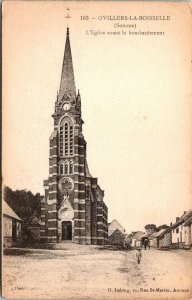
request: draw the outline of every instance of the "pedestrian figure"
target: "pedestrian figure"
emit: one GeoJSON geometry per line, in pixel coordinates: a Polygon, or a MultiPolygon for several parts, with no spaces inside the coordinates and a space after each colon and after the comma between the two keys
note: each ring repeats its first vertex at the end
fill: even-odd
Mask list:
{"type": "Polygon", "coordinates": [[[137,259],[138,264],[140,264],[141,259],[142,255],[141,253],[141,249],[137,249],[136,257],[137,259]]]}
{"type": "Polygon", "coordinates": [[[146,238],[144,241],[144,246],[145,250],[146,250],[148,242],[146,238]]]}
{"type": "Polygon", "coordinates": [[[150,250],[150,241],[148,241],[148,247],[150,250]]]}

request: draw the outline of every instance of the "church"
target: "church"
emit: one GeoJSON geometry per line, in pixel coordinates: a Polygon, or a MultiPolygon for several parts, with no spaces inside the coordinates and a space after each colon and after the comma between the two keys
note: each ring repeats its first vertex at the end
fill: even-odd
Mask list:
{"type": "Polygon", "coordinates": [[[81,97],[79,91],[76,93],[74,74],[69,34],[69,28],[67,28],[66,39],[59,92],[57,94],[57,98],[55,104],[55,110],[52,116],[54,120],[54,128],[49,140],[49,175],[47,180],[44,180],[45,195],[41,202],[41,241],[52,243],[66,242],[70,241],[75,243],[84,244],[92,244],[103,245],[107,243],[108,239],[108,209],[104,201],[104,192],[98,184],[98,179],[91,176],[88,166],[86,155],[86,142],[82,132],[82,126],[83,124],[81,108],[81,97]]]}

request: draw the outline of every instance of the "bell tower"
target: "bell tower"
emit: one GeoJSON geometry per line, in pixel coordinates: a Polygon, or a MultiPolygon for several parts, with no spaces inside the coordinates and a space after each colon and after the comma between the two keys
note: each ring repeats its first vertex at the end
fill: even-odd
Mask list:
{"type": "MultiPolygon", "coordinates": [[[[97,243],[97,214],[103,217],[103,205],[104,211],[108,210],[103,201],[104,193],[97,184],[97,179],[92,177],[89,171],[86,159],[86,143],[82,131],[82,127],[83,121],[81,115],[81,99],[79,91],[76,93],[73,65],[72,58],[69,35],[69,28],[67,28],[66,40],[64,54],[59,91],[57,94],[54,112],[52,116],[54,120],[54,129],[50,137],[49,168],[49,179],[44,181],[45,197],[42,202],[41,209],[41,238],[50,242],[58,242],[70,240],[73,242],[86,244],[97,243]],[[96,211],[99,207],[98,198],[98,190],[102,203],[102,211],[96,211]]],[[[102,236],[100,232],[103,243],[106,239],[106,228],[103,232],[103,222],[102,224],[102,236]]],[[[104,222],[106,227],[107,219],[104,222]]]]}

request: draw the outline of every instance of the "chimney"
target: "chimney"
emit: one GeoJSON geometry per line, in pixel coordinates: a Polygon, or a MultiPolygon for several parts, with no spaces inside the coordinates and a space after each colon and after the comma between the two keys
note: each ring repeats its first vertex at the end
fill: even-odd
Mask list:
{"type": "Polygon", "coordinates": [[[184,215],[186,212],[187,211],[184,211],[184,215]]]}
{"type": "Polygon", "coordinates": [[[179,217],[176,217],[176,223],[179,219],[179,217]]]}
{"type": "Polygon", "coordinates": [[[172,226],[172,222],[170,222],[170,228],[172,226]]]}

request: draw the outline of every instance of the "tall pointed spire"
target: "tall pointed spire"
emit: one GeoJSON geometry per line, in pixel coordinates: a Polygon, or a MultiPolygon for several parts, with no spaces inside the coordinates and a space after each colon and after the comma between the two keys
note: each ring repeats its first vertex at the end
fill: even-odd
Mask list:
{"type": "Polygon", "coordinates": [[[61,101],[63,98],[64,96],[64,100],[66,100],[75,101],[76,97],[76,91],[75,84],[73,67],[71,49],[70,45],[69,32],[69,28],[67,27],[66,41],[65,48],[63,63],[62,70],[60,85],[58,101],[61,101]]]}

